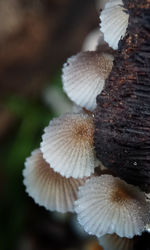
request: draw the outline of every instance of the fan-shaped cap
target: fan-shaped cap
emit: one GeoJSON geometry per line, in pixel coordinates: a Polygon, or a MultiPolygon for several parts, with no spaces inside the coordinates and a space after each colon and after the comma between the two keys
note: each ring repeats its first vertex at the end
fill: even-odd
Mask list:
{"type": "Polygon", "coordinates": [[[100,16],[101,22],[100,26],[101,26],[100,30],[104,33],[104,38],[105,40],[109,45],[111,47],[114,49],[118,49],[118,43],[122,36],[123,37],[124,36],[128,25],[128,18],[129,16],[124,8],[122,0],[109,0],[109,1],[105,6],[104,10],[102,11],[100,16]]]}
{"type": "Polygon", "coordinates": [[[105,250],[133,250],[133,243],[134,245],[133,239],[126,238],[124,237],[122,238],[115,234],[109,235],[111,234],[107,234],[99,238],[99,243],[103,248],[105,250]]]}
{"type": "Polygon", "coordinates": [[[93,177],[89,180],[81,187],[79,188],[78,199],[75,203],[75,210],[78,215],[78,219],[80,223],[89,234],[97,235],[95,236],[99,237],[105,234],[111,234],[115,233],[121,237],[126,237],[131,238],[135,235],[141,235],[144,228],[149,219],[150,212],[148,203],[146,201],[144,193],[139,191],[137,187],[130,185],[118,178],[110,175],[103,175],[99,177],[93,177]]]}
{"type": "Polygon", "coordinates": [[[82,52],[73,57],[69,58],[66,64],[64,64],[62,77],[63,83],[63,87],[69,98],[78,105],[92,111],[96,108],[96,96],[102,91],[104,86],[105,80],[108,76],[112,68],[113,62],[113,55],[106,53],[101,53],[94,51],[90,51],[88,52],[82,52]]]}
{"type": "Polygon", "coordinates": [[[93,148],[93,136],[94,128],[93,121],[92,117],[88,115],[83,113],[78,114],[74,113],[72,114],[66,114],[58,118],[53,119],[50,123],[48,127],[45,128],[45,132],[43,136],[43,140],[41,144],[41,151],[42,149],[44,159],[50,164],[54,171],[59,172],[63,176],[67,177],[81,178],[85,176],[90,176],[94,171],[95,166],[96,162],[95,152],[93,148]]]}
{"type": "Polygon", "coordinates": [[[25,169],[23,171],[24,180],[24,184],[26,188],[27,193],[33,198],[35,202],[49,210],[54,211],[62,212],[63,213],[68,211],[72,212],[74,211],[73,206],[75,199],[76,201],[78,187],[84,183],[85,179],[66,178],[57,173],[55,173],[48,163],[44,161],[41,151],[38,149],[33,151],[30,157],[26,159],[25,165],[25,169]]]}

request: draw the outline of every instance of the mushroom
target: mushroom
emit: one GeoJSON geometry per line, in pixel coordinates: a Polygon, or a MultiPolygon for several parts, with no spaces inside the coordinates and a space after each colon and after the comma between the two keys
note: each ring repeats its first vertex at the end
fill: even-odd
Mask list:
{"type": "Polygon", "coordinates": [[[58,118],[54,118],[50,123],[48,127],[45,128],[44,133],[42,137],[43,140],[41,144],[41,151],[42,149],[44,159],[50,164],[54,171],[59,172],[63,176],[67,177],[81,178],[85,176],[89,176],[93,173],[96,166],[97,161],[95,156],[95,152],[93,146],[93,135],[94,129],[92,116],[82,113],[78,114],[74,113],[72,114],[65,114],[58,118]]]}
{"type": "Polygon", "coordinates": [[[100,24],[100,29],[104,34],[104,39],[109,45],[111,47],[116,50],[118,49],[118,43],[122,36],[123,37],[124,36],[128,25],[128,20],[129,16],[126,9],[124,8],[122,0],[109,0],[108,4],[107,2],[104,9],[101,13],[100,16],[101,23],[100,24]]]}
{"type": "Polygon", "coordinates": [[[41,153],[40,149],[37,149],[32,152],[31,156],[27,158],[25,163],[25,167],[23,171],[24,180],[24,184],[26,187],[26,191],[34,200],[38,204],[45,207],[47,209],[52,211],[56,211],[64,213],[69,211],[72,212],[74,211],[73,204],[77,197],[77,193],[79,185],[84,185],[85,179],[81,179],[67,178],[63,177],[59,174],[53,171],[49,164],[45,162],[41,153]]]}
{"type": "Polygon", "coordinates": [[[93,111],[96,107],[96,96],[102,91],[104,86],[105,80],[108,76],[112,68],[113,62],[113,54],[104,53],[96,51],[89,51],[87,52],[82,52],[68,59],[67,63],[64,64],[62,78],[63,84],[63,88],[66,93],[70,99],[78,105],[88,110],[93,111]]]}
{"type": "Polygon", "coordinates": [[[133,248],[134,240],[132,239],[127,238],[123,237],[122,238],[115,234],[109,235],[111,234],[107,234],[103,236],[98,239],[99,243],[103,248],[105,250],[133,250],[133,248]]]}
{"type": "Polygon", "coordinates": [[[114,177],[110,175],[102,175],[99,177],[93,177],[89,180],[87,180],[83,186],[79,188],[78,199],[75,203],[75,211],[77,212],[78,216],[79,223],[84,227],[85,231],[98,237],[100,237],[106,234],[111,234],[115,233],[121,237],[131,238],[135,235],[141,235],[145,228],[145,225],[148,223],[150,214],[149,203],[146,202],[145,193],[141,192],[137,187],[128,184],[124,181],[117,177],[114,177]]]}
{"type": "Polygon", "coordinates": [[[84,40],[82,47],[82,51],[95,51],[97,47],[98,43],[99,40],[101,36],[101,31],[100,33],[99,28],[97,28],[93,30],[88,34],[84,40]]]}

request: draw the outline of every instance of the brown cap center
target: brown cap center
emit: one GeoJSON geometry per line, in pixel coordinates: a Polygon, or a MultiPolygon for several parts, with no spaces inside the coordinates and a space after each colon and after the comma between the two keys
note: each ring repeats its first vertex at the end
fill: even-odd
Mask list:
{"type": "Polygon", "coordinates": [[[121,186],[117,186],[113,192],[112,191],[112,195],[111,198],[112,202],[123,203],[121,202],[126,202],[128,200],[132,199],[132,195],[131,197],[129,190],[128,191],[125,187],[121,186]]]}

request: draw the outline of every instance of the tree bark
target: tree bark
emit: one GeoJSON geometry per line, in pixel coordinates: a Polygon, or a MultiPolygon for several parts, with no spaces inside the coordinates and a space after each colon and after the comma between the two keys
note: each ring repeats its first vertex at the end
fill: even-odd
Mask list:
{"type": "Polygon", "coordinates": [[[95,146],[98,157],[106,167],[111,168],[117,176],[119,176],[127,182],[138,186],[143,190],[150,193],[150,0],[123,0],[125,7],[129,13],[129,23],[125,37],[119,43],[119,48],[115,55],[114,64],[112,71],[106,81],[106,86],[104,90],[97,98],[97,107],[95,113],[95,146]]]}

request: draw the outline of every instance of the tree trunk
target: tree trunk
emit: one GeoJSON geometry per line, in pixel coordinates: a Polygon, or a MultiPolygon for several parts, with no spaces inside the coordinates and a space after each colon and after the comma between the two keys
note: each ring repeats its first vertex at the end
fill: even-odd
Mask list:
{"type": "Polygon", "coordinates": [[[125,37],[119,43],[119,48],[115,56],[113,69],[106,81],[106,86],[104,90],[97,98],[97,107],[95,113],[95,145],[98,157],[106,167],[111,168],[115,174],[119,176],[123,179],[132,184],[137,185],[143,190],[150,193],[150,0],[124,0],[124,4],[129,14],[129,23],[125,37]]]}

